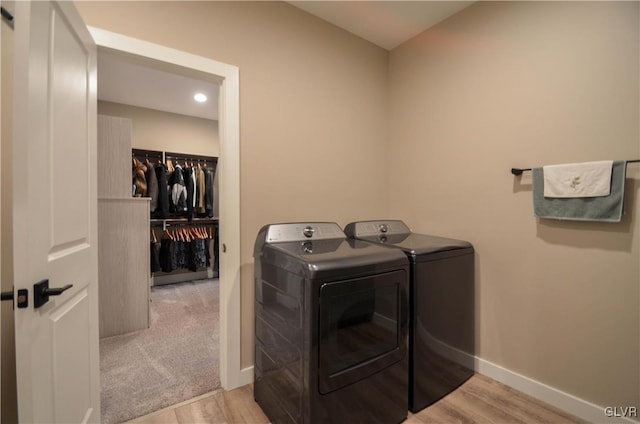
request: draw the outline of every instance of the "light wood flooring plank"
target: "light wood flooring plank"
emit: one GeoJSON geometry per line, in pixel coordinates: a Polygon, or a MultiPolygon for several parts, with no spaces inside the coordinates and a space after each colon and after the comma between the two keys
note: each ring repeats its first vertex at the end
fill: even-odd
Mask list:
{"type": "Polygon", "coordinates": [[[411,414],[403,424],[449,424],[459,424],[469,422],[471,420],[465,420],[464,416],[459,414],[454,411],[452,414],[446,404],[438,403],[430,406],[417,413],[411,414]]]}
{"type": "Polygon", "coordinates": [[[452,393],[414,415],[416,419],[426,423],[438,422],[453,423],[493,423],[497,424],[508,423],[532,424],[537,423],[552,423],[556,424],[575,423],[583,423],[579,419],[487,377],[476,374],[452,393]]]}
{"type": "MultiPolygon", "coordinates": [[[[403,424],[541,424],[564,424],[585,422],[560,410],[482,375],[476,374],[452,393],[417,413],[408,413],[408,417],[403,424]]],[[[222,390],[200,397],[189,403],[183,403],[170,410],[164,410],[133,421],[133,423],[184,424],[247,424],[262,424],[270,422],[254,400],[253,393],[253,385],[250,384],[228,392],[222,390]]]]}
{"type": "Polygon", "coordinates": [[[486,402],[491,402],[495,404],[499,401],[512,415],[526,422],[535,422],[561,424],[568,423],[584,422],[552,406],[537,400],[523,393],[489,378],[478,374],[469,382],[466,389],[480,397],[486,402]],[[492,395],[497,392],[499,396],[492,395]]]}
{"type": "Polygon", "coordinates": [[[460,390],[455,393],[458,395],[447,399],[454,408],[464,408],[464,405],[469,405],[469,410],[473,413],[478,415],[479,422],[494,423],[527,424],[527,422],[510,413],[510,410],[504,406],[504,398],[494,398],[489,400],[483,395],[479,396],[465,388],[467,390],[460,390]]]}
{"type": "Polygon", "coordinates": [[[217,394],[212,395],[207,397],[177,408],[175,411],[179,424],[213,423],[218,424],[224,424],[229,423],[217,400],[217,394]]]}
{"type": "Polygon", "coordinates": [[[140,417],[127,422],[133,424],[179,424],[179,422],[174,409],[164,410],[140,417]]]}
{"type": "Polygon", "coordinates": [[[253,392],[253,384],[249,384],[233,390],[220,392],[216,394],[216,400],[219,406],[224,413],[228,423],[239,424],[256,424],[269,423],[268,419],[254,399],[253,392]]]}

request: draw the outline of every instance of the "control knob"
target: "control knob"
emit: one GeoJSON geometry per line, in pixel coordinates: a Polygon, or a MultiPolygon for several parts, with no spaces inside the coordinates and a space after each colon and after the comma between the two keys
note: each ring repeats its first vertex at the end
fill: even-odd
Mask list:
{"type": "Polygon", "coordinates": [[[313,235],[315,230],[310,226],[308,226],[303,229],[303,235],[308,238],[311,238],[313,235]]]}

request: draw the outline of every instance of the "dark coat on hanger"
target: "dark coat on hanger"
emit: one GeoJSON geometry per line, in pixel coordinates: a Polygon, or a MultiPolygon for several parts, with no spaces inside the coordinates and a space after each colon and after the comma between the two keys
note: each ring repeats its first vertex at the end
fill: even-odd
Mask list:
{"type": "Polygon", "coordinates": [[[213,206],[214,202],[214,177],[213,170],[209,167],[205,169],[205,207],[207,216],[212,217],[214,216],[214,210],[213,206]]]}
{"type": "Polygon", "coordinates": [[[186,200],[187,204],[187,217],[189,221],[192,220],[194,209],[194,204],[195,186],[193,177],[193,173],[194,169],[191,167],[184,167],[184,176],[187,194],[186,200]]]}
{"type": "Polygon", "coordinates": [[[158,189],[157,176],[154,167],[151,163],[146,163],[147,170],[145,176],[147,184],[147,196],[151,198],[150,203],[150,212],[154,213],[157,207],[158,193],[158,189]]]}
{"type": "Polygon", "coordinates": [[[182,167],[179,165],[175,165],[174,171],[172,175],[169,183],[171,191],[170,195],[172,200],[170,204],[176,209],[169,212],[174,212],[180,214],[186,213],[187,209],[187,191],[182,167]]]}
{"type": "Polygon", "coordinates": [[[168,188],[166,174],[166,168],[164,164],[159,163],[155,167],[155,171],[157,179],[158,190],[157,205],[156,209],[153,215],[154,218],[163,219],[167,218],[169,214],[169,201],[168,188]]]}

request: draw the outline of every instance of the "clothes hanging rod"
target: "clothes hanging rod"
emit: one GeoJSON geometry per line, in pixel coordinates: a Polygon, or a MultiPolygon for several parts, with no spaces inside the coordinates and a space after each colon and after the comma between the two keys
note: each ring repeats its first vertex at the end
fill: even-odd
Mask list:
{"type": "Polygon", "coordinates": [[[132,157],[143,158],[148,158],[160,160],[164,162],[168,160],[176,161],[179,163],[180,161],[199,162],[203,162],[211,164],[217,164],[219,158],[215,156],[194,155],[192,154],[158,151],[134,148],[132,150],[132,157]]]}
{"type": "Polygon", "coordinates": [[[143,157],[148,158],[150,157],[155,159],[158,158],[162,159],[162,152],[160,151],[148,150],[142,149],[138,149],[134,148],[133,150],[132,148],[132,157],[143,157]]]}
{"type": "MultiPolygon", "coordinates": [[[[533,169],[531,168],[511,168],[511,172],[512,174],[517,176],[521,175],[524,171],[530,171],[533,169]]],[[[628,160],[625,162],[630,163],[636,163],[640,162],[640,159],[636,159],[634,160],[628,160]]]]}
{"type": "Polygon", "coordinates": [[[150,225],[155,226],[185,225],[192,226],[202,225],[204,226],[209,225],[218,224],[220,218],[198,218],[194,217],[192,221],[190,221],[185,218],[174,218],[158,219],[154,218],[150,220],[150,225]]]}
{"type": "Polygon", "coordinates": [[[171,160],[181,162],[179,161],[199,162],[203,162],[212,164],[215,163],[217,164],[218,158],[214,156],[195,155],[182,153],[170,152],[165,152],[165,160],[171,160]]]}

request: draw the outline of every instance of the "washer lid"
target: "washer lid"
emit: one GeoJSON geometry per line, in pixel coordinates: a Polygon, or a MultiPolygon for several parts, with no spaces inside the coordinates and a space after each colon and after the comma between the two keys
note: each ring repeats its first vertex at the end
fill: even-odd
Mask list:
{"type": "Polygon", "coordinates": [[[469,242],[435,236],[411,233],[404,235],[393,235],[387,236],[383,235],[374,237],[365,237],[360,239],[398,248],[409,254],[417,256],[446,251],[473,248],[469,242]]]}
{"type": "Polygon", "coordinates": [[[469,242],[435,236],[412,233],[406,225],[402,221],[396,220],[380,220],[378,221],[367,221],[350,223],[345,228],[345,232],[348,237],[354,238],[392,247],[400,248],[408,254],[416,256],[452,250],[473,248],[469,242]]]}
{"type": "Polygon", "coordinates": [[[371,243],[352,239],[328,239],[330,240],[299,241],[265,244],[256,259],[286,270],[292,273],[304,275],[310,278],[329,278],[344,279],[355,274],[367,274],[383,272],[408,266],[408,259],[406,254],[398,249],[391,249],[371,243]]]}

